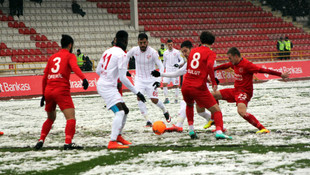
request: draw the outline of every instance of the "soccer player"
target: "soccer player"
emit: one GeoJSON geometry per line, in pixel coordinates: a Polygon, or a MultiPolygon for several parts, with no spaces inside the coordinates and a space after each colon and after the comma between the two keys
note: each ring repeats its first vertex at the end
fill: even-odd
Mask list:
{"type": "Polygon", "coordinates": [[[212,93],[216,100],[225,100],[228,102],[236,102],[237,110],[240,116],[242,117],[255,127],[259,129],[258,133],[269,133],[270,131],[263,126],[255,117],[255,116],[247,112],[247,103],[251,100],[253,93],[253,73],[265,73],[278,76],[285,80],[290,76],[290,72],[285,72],[283,73],[259,67],[254,64],[246,59],[241,57],[239,50],[235,47],[233,47],[228,50],[227,54],[230,62],[219,66],[215,67],[215,70],[221,70],[230,68],[234,69],[235,77],[234,88],[229,88],[216,91],[212,93]]]}
{"type": "Polygon", "coordinates": [[[127,47],[128,41],[128,32],[121,30],[116,33],[116,44],[114,47],[110,48],[104,52],[99,62],[97,67],[96,72],[100,77],[97,84],[97,90],[98,92],[104,100],[108,109],[110,109],[114,112],[115,116],[112,124],[111,139],[108,145],[107,149],[120,149],[129,148],[130,142],[126,140],[122,137],[122,131],[126,122],[127,117],[129,110],[123,100],[122,97],[117,88],[117,79],[119,78],[122,83],[127,87],[144,103],[145,99],[143,95],[133,86],[126,76],[127,68],[129,59],[127,57],[125,52],[127,47]],[[119,142],[123,144],[123,145],[117,143],[119,142]]]}
{"type": "MultiPolygon", "coordinates": [[[[173,48],[173,41],[169,39],[167,42],[168,50],[165,51],[163,55],[163,63],[164,67],[166,70],[166,72],[174,72],[178,70],[180,65],[182,65],[184,62],[183,58],[181,57],[181,53],[176,49],[173,48]]],[[[169,103],[168,94],[168,87],[167,89],[168,84],[172,82],[173,84],[173,88],[175,88],[175,103],[179,102],[178,101],[179,87],[179,77],[164,77],[163,80],[163,87],[165,99],[164,104],[165,104],[169,103]]]]}
{"type": "Polygon", "coordinates": [[[218,139],[232,139],[231,137],[226,135],[222,132],[223,128],[223,124],[222,113],[216,101],[208,89],[206,85],[207,79],[209,75],[210,77],[213,91],[217,91],[217,86],[214,74],[214,69],[213,69],[215,58],[216,60],[216,54],[210,50],[211,45],[215,42],[215,36],[211,33],[207,31],[201,33],[200,38],[202,46],[192,49],[189,55],[187,63],[187,72],[184,79],[183,85],[181,90],[183,95],[184,100],[186,103],[186,114],[189,126],[189,134],[191,138],[197,138],[197,135],[194,129],[193,122],[194,124],[194,115],[193,106],[195,101],[199,107],[208,109],[213,117],[215,122],[216,127],[215,136],[218,139]]]}
{"type": "MultiPolygon", "coordinates": [[[[176,125],[173,124],[172,127],[166,128],[165,132],[183,132],[183,124],[186,117],[186,104],[184,100],[183,99],[180,103],[179,117],[178,118],[176,125]]],[[[152,71],[152,75],[156,77],[160,77],[158,76],[165,77],[177,77],[185,74],[186,72],[187,64],[186,61],[184,65],[181,64],[179,69],[175,72],[169,72],[161,73],[157,71],[156,70],[152,71]]],[[[193,46],[191,42],[187,40],[188,41],[184,41],[181,45],[181,49],[183,56],[187,59],[191,50],[193,46]]],[[[196,106],[196,110],[198,114],[207,120],[208,123],[209,119],[210,121],[211,115],[210,113],[205,111],[205,108],[200,108],[197,104],[196,106]]]]}
{"type": "Polygon", "coordinates": [[[88,82],[84,75],[81,71],[77,63],[77,58],[72,52],[74,42],[71,36],[67,35],[62,35],[61,43],[62,49],[58,52],[52,55],[49,59],[45,68],[42,82],[42,87],[43,97],[42,95],[40,106],[44,106],[44,101],[46,101],[45,111],[47,112],[47,120],[43,124],[40,138],[35,147],[36,150],[42,148],[44,141],[50,130],[56,118],[56,105],[58,105],[65,117],[67,121],[65,131],[65,140],[64,149],[82,149],[83,147],[77,145],[71,142],[75,133],[76,122],[74,105],[70,93],[70,85],[69,81],[71,73],[71,71],[75,72],[83,81],[82,85],[85,90],[88,88],[88,82]]]}
{"type": "MultiPolygon", "coordinates": [[[[128,59],[133,56],[135,57],[136,72],[135,79],[135,87],[142,93],[148,96],[154,104],[160,108],[163,112],[165,118],[168,123],[172,120],[169,114],[162,101],[158,100],[158,93],[157,88],[160,87],[160,78],[156,78],[151,75],[151,71],[155,69],[156,64],[162,73],[164,69],[162,62],[158,58],[158,54],[156,50],[148,46],[148,36],[144,33],[140,33],[138,36],[138,46],[132,48],[127,54],[128,59]]],[[[151,127],[152,123],[148,117],[146,105],[138,97],[138,104],[139,108],[147,123],[146,124],[147,127],[151,127]]]]}

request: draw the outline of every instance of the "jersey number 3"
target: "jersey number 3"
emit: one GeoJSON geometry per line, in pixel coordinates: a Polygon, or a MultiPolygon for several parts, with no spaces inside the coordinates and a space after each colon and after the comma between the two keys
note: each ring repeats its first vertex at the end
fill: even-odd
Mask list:
{"type": "Polygon", "coordinates": [[[60,69],[60,65],[61,59],[60,57],[57,57],[52,60],[56,63],[53,65],[57,67],[56,68],[52,67],[54,68],[51,68],[52,73],[58,73],[59,69],[60,69]]]}
{"type": "Polygon", "coordinates": [[[197,69],[199,66],[199,60],[201,56],[199,52],[197,52],[193,55],[193,59],[190,64],[192,69],[197,69]]]}

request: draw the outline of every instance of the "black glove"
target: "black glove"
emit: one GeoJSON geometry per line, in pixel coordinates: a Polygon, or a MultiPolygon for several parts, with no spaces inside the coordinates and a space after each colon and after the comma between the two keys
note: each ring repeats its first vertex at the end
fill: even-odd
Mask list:
{"type": "Polygon", "coordinates": [[[160,72],[156,70],[153,70],[151,73],[152,76],[156,77],[160,77],[160,72]]]}
{"type": "Polygon", "coordinates": [[[217,84],[218,86],[220,82],[216,77],[215,80],[217,84]]]}
{"type": "Polygon", "coordinates": [[[126,73],[126,76],[131,77],[131,75],[128,70],[126,73]]]}
{"type": "Polygon", "coordinates": [[[143,94],[139,92],[136,94],[137,96],[142,102],[146,102],[146,100],[143,94]]]}
{"type": "Polygon", "coordinates": [[[156,82],[158,81],[154,82],[155,83],[151,86],[153,86],[155,90],[159,87],[160,87],[160,82],[156,82]]]}
{"type": "Polygon", "coordinates": [[[86,78],[82,80],[84,81],[83,82],[82,85],[84,90],[86,90],[88,88],[89,84],[86,78]]]}
{"type": "Polygon", "coordinates": [[[40,102],[40,107],[43,107],[44,106],[45,96],[43,95],[40,102]]]}
{"type": "Polygon", "coordinates": [[[174,67],[179,67],[179,65],[178,64],[174,64],[174,67]]]}

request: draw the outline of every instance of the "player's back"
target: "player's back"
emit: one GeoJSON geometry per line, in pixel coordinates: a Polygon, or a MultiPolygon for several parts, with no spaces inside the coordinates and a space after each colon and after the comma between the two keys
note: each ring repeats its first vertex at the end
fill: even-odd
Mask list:
{"type": "Polygon", "coordinates": [[[212,63],[212,68],[216,57],[216,54],[207,47],[205,46],[200,46],[200,47],[192,49],[189,56],[187,63],[187,72],[185,76],[184,85],[187,86],[203,88],[206,88],[206,84],[208,75],[208,63],[212,63]]]}
{"type": "Polygon", "coordinates": [[[65,49],[61,49],[60,51],[52,55],[49,59],[46,67],[43,73],[47,74],[47,86],[62,87],[70,88],[70,84],[69,82],[70,76],[72,69],[70,64],[70,60],[74,58],[76,62],[76,58],[75,55],[71,53],[67,50],[65,49]]]}
{"type": "Polygon", "coordinates": [[[110,48],[104,52],[98,64],[96,72],[100,75],[98,82],[99,85],[109,86],[113,86],[116,87],[117,85],[117,80],[119,77],[119,68],[123,68],[126,69],[128,63],[126,54],[121,48],[115,46],[111,48],[110,48]]]}

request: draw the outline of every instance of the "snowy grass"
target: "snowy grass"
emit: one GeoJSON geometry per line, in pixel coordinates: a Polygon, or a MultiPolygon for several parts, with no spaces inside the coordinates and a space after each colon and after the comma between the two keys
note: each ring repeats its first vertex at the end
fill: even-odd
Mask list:
{"type": "MultiPolygon", "coordinates": [[[[199,136],[199,140],[191,140],[187,132],[187,121],[185,124],[183,133],[166,133],[159,136],[154,134],[150,128],[144,128],[145,122],[138,109],[135,95],[128,93],[124,93],[124,99],[130,110],[129,116],[124,131],[124,137],[134,143],[128,150],[116,150],[110,151],[106,149],[109,139],[111,125],[114,114],[104,107],[104,101],[98,95],[74,96],[73,100],[76,107],[77,131],[73,142],[85,146],[84,150],[63,151],[65,120],[61,112],[57,113],[57,118],[42,150],[34,152],[33,148],[40,134],[41,127],[46,118],[45,110],[39,107],[40,98],[21,100],[0,101],[0,130],[5,133],[0,139],[0,174],[155,174],[277,174],[310,174],[310,80],[284,82],[273,80],[267,82],[254,85],[254,95],[249,105],[248,112],[252,113],[266,127],[271,130],[271,134],[258,135],[254,133],[258,130],[237,115],[235,104],[221,101],[220,106],[223,112],[224,125],[228,130],[227,134],[233,137],[233,140],[215,140],[213,132],[201,128],[206,122],[195,113],[195,127],[199,136]]],[[[149,115],[152,121],[164,120],[162,112],[148,100],[147,104],[149,115]]],[[[166,105],[173,119],[172,124],[176,122],[179,108],[179,104],[170,103],[166,105]]],[[[169,90],[172,102],[174,90],[169,90]]],[[[220,86],[221,89],[232,86],[220,86]]],[[[160,90],[160,99],[164,99],[160,90]]]]}

